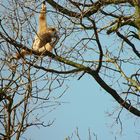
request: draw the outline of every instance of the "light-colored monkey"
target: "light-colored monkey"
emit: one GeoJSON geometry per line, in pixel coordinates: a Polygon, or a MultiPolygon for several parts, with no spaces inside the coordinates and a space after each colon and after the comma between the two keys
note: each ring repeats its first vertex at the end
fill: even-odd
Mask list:
{"type": "MultiPolygon", "coordinates": [[[[45,52],[45,50],[50,51],[50,53],[56,44],[58,40],[57,31],[56,29],[52,27],[53,28],[51,28],[47,26],[46,17],[46,6],[44,1],[42,4],[42,5],[39,17],[38,30],[36,34],[35,39],[33,43],[32,48],[33,50],[41,53],[45,52]]],[[[16,54],[16,59],[20,59],[22,56],[24,59],[25,55],[29,55],[30,53],[30,55],[32,54],[27,51],[23,49],[22,48],[21,52],[16,54]]]]}

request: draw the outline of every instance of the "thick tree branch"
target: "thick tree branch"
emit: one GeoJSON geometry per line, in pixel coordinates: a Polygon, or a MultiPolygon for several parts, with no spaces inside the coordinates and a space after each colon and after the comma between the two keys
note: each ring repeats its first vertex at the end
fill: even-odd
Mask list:
{"type": "Polygon", "coordinates": [[[98,34],[96,25],[94,20],[90,19],[88,19],[92,22],[93,26],[95,35],[96,39],[95,39],[97,43],[99,50],[100,54],[99,52],[99,63],[97,69],[96,70],[99,74],[99,72],[102,66],[103,52],[102,48],[98,34]]]}
{"type": "Polygon", "coordinates": [[[71,17],[80,17],[81,15],[81,14],[71,11],[58,4],[58,3],[52,0],[44,0],[48,3],[54,8],[60,12],[71,17]]]}
{"type": "Polygon", "coordinates": [[[130,105],[132,104],[128,103],[120,97],[116,91],[106,84],[104,80],[96,73],[92,71],[89,73],[95,80],[96,80],[99,85],[113,97],[118,103],[133,114],[139,117],[140,117],[140,110],[139,110],[136,108],[130,105]]]}
{"type": "Polygon", "coordinates": [[[140,54],[133,43],[131,42],[124,36],[118,31],[116,32],[118,36],[122,39],[130,46],[131,46],[132,49],[135,54],[140,58],[140,54]]]}
{"type": "MultiPolygon", "coordinates": [[[[92,5],[87,9],[89,10],[86,10],[81,13],[79,13],[71,11],[60,5],[56,2],[53,0],[44,0],[48,3],[54,8],[60,12],[68,16],[78,18],[84,17],[88,17],[97,12],[102,6],[111,4],[115,4],[128,3],[132,4],[132,1],[130,0],[100,0],[96,2],[92,3],[92,5]]],[[[75,1],[74,5],[76,5],[76,3],[75,1]]],[[[81,3],[80,3],[81,6],[83,4],[81,3]]],[[[79,5],[79,4],[78,2],[77,5],[79,5]]],[[[83,5],[84,7],[84,4],[83,5]]]]}
{"type": "Polygon", "coordinates": [[[52,73],[61,74],[69,74],[79,72],[83,70],[84,69],[74,69],[66,71],[60,71],[52,69],[44,68],[46,67],[39,66],[30,62],[26,61],[26,63],[32,66],[37,69],[43,70],[43,71],[52,73]]]}

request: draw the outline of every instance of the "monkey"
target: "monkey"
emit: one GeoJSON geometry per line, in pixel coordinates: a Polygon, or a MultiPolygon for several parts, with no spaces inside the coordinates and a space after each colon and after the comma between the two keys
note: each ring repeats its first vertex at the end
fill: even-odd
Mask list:
{"type": "Polygon", "coordinates": [[[46,32],[42,32],[38,33],[37,34],[35,37],[35,42],[34,40],[33,47],[32,46],[33,50],[40,52],[43,52],[43,49],[45,52],[45,48],[47,51],[52,51],[53,47],[54,46],[49,44],[55,40],[53,39],[56,39],[57,38],[56,33],[56,29],[54,28],[48,28],[46,32]]]}
{"type": "MultiPolygon", "coordinates": [[[[47,25],[46,16],[46,9],[45,0],[42,4],[41,10],[39,16],[38,30],[35,36],[35,38],[32,46],[32,50],[42,53],[46,51],[46,50],[50,52],[51,52],[54,47],[58,41],[58,37],[56,28],[52,27],[48,27],[47,25]]],[[[16,54],[15,58],[18,59],[23,58],[27,55],[31,55],[32,53],[27,51],[23,49],[22,48],[21,52],[16,54]]]]}
{"type": "Polygon", "coordinates": [[[15,59],[19,60],[20,58],[24,58],[26,54],[27,55],[30,55],[33,54],[23,49],[19,52],[21,53],[16,53],[14,57],[15,59]]]}
{"type": "Polygon", "coordinates": [[[51,39],[56,38],[57,38],[57,33],[56,29],[52,27],[53,28],[49,28],[47,25],[46,18],[46,9],[45,0],[42,5],[42,6],[39,17],[39,25],[37,35],[35,36],[35,40],[33,44],[33,50],[36,50],[40,52],[43,52],[43,48],[49,51],[52,51],[52,47],[54,46],[50,45],[50,42],[54,40],[51,39]]]}

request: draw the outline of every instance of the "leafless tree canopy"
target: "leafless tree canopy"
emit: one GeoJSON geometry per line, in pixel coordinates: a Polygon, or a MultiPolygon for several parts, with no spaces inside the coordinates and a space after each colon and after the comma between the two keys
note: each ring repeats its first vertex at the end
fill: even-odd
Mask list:
{"type": "Polygon", "coordinates": [[[31,49],[35,34],[36,34],[38,22],[38,16],[42,2],[41,0],[2,0],[0,3],[0,76],[1,79],[0,84],[0,139],[7,140],[14,138],[17,140],[21,137],[27,128],[31,126],[38,125],[46,126],[52,124],[52,122],[45,124],[41,121],[41,117],[35,113],[40,109],[48,111],[60,105],[59,99],[65,92],[67,88],[68,80],[75,78],[79,80],[88,74],[101,86],[103,92],[110,94],[118,103],[122,109],[124,108],[136,116],[140,116],[140,104],[139,100],[140,94],[140,49],[139,45],[140,39],[140,0],[62,0],[45,0],[47,5],[47,21],[49,25],[56,28],[59,32],[59,40],[52,53],[47,51],[42,54],[31,49]],[[19,60],[15,60],[13,56],[18,52],[19,54],[22,48],[33,54],[19,60]]]}

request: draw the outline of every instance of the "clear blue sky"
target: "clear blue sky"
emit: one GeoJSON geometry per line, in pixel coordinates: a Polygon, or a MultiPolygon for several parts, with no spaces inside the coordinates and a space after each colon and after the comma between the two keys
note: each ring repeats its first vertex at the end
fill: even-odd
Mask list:
{"type": "MultiPolygon", "coordinates": [[[[118,140],[139,140],[140,136],[140,126],[139,128],[140,123],[139,120],[125,111],[124,112],[126,113],[122,113],[121,118],[122,119],[123,131],[121,135],[120,132],[120,125],[115,123],[115,118],[109,117],[106,112],[111,112],[114,108],[118,107],[118,105],[112,98],[112,97],[102,90],[100,88],[94,81],[90,76],[84,76],[80,81],[76,80],[72,80],[70,83],[70,87],[68,91],[61,99],[61,101],[63,101],[70,102],[60,106],[55,110],[46,116],[44,119],[46,122],[52,119],[56,119],[54,123],[51,127],[36,129],[38,128],[35,128],[30,131],[26,134],[27,137],[32,139],[34,140],[38,140],[38,139],[42,140],[46,139],[51,140],[64,140],[65,137],[70,136],[75,131],[77,126],[79,129],[79,133],[81,137],[81,140],[88,140],[88,129],[90,128],[92,133],[93,132],[97,135],[98,139],[99,140],[115,140],[115,135],[117,139],[118,140]],[[125,115],[125,117],[122,116],[125,115]]],[[[95,139],[93,136],[93,140],[95,139]]],[[[76,140],[78,139],[74,139],[72,140],[76,140]]]]}

